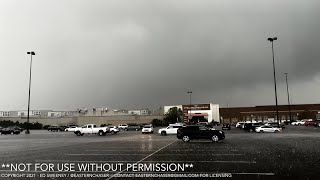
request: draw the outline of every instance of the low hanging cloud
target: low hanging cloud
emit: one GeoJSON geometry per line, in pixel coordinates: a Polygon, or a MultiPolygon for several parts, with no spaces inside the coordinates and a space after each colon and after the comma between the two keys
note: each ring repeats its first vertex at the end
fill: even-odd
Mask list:
{"type": "Polygon", "coordinates": [[[295,103],[316,103],[320,98],[318,94],[319,65],[318,61],[320,45],[319,32],[320,24],[317,18],[320,14],[317,8],[320,4],[318,1],[254,1],[250,0],[240,1],[159,1],[65,1],[59,2],[49,1],[45,3],[37,0],[25,2],[0,2],[0,29],[1,67],[6,67],[0,73],[2,82],[7,85],[0,89],[1,98],[0,109],[25,109],[27,102],[28,78],[30,57],[24,52],[32,50],[36,52],[33,62],[31,106],[36,109],[67,109],[71,110],[84,107],[104,106],[118,108],[155,108],[164,105],[189,103],[188,90],[193,90],[192,101],[196,103],[214,102],[226,106],[242,106],[274,103],[273,77],[271,43],[267,41],[268,37],[278,36],[278,40],[274,42],[278,88],[280,103],[286,103],[283,72],[289,73],[290,89],[295,103]],[[302,86],[311,90],[305,93],[302,86]]]}

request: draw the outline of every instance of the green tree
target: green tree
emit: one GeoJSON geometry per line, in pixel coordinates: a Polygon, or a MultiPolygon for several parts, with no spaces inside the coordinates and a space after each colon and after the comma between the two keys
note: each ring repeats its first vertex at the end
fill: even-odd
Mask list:
{"type": "Polygon", "coordinates": [[[169,124],[177,123],[178,122],[182,122],[182,118],[183,114],[182,110],[179,107],[179,109],[176,107],[172,107],[174,108],[170,108],[168,112],[165,114],[164,121],[168,123],[169,124]]]}

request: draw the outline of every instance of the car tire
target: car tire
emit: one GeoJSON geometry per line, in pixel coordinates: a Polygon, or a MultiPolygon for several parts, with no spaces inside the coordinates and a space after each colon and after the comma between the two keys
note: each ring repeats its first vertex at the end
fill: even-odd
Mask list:
{"type": "Polygon", "coordinates": [[[279,130],[275,130],[274,133],[279,133],[279,130]]]}
{"type": "Polygon", "coordinates": [[[126,131],[128,131],[127,127],[125,130],[126,131]]]}
{"type": "Polygon", "coordinates": [[[191,141],[190,140],[190,137],[186,135],[185,134],[182,138],[182,141],[187,142],[191,141]]]}
{"type": "Polygon", "coordinates": [[[103,131],[99,131],[98,134],[99,136],[103,136],[104,135],[103,131]]]}
{"type": "Polygon", "coordinates": [[[261,133],[264,133],[264,131],[262,130],[258,131],[261,133]]]}
{"type": "Polygon", "coordinates": [[[115,134],[115,133],[112,129],[111,134],[115,134]]]}
{"type": "Polygon", "coordinates": [[[219,137],[217,135],[213,135],[211,139],[213,142],[218,142],[219,141],[219,137]]]}
{"type": "Polygon", "coordinates": [[[166,131],[162,131],[161,134],[163,136],[165,136],[167,134],[166,131]]]}

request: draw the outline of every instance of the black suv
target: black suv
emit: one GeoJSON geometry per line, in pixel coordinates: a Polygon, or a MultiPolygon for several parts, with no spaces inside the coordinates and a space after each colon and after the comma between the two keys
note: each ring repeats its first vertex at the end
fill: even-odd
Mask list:
{"type": "Polygon", "coordinates": [[[185,142],[189,142],[190,140],[197,139],[210,139],[214,142],[219,142],[217,141],[225,139],[224,131],[218,130],[211,130],[210,128],[203,126],[182,126],[184,127],[180,127],[177,131],[177,137],[178,139],[182,139],[185,142]]]}
{"type": "Polygon", "coordinates": [[[244,126],[243,130],[250,132],[255,132],[255,129],[258,127],[262,126],[264,124],[260,123],[245,123],[244,126]]]}
{"type": "Polygon", "coordinates": [[[7,135],[5,134],[20,134],[20,130],[9,127],[5,128],[2,128],[0,132],[1,136],[3,134],[7,135]]]}
{"type": "Polygon", "coordinates": [[[128,128],[127,126],[124,130],[128,131],[129,130],[133,130],[137,131],[143,128],[140,128],[142,127],[137,124],[128,124],[128,128]]]}
{"type": "Polygon", "coordinates": [[[231,130],[231,128],[230,124],[224,123],[222,127],[222,130],[227,129],[227,130],[231,130]]]}

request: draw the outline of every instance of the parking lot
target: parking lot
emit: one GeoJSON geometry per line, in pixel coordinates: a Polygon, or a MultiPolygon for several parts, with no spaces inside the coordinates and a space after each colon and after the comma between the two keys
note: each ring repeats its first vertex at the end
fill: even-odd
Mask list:
{"type": "Polygon", "coordinates": [[[19,176],[30,176],[29,179],[81,179],[98,179],[96,175],[105,176],[100,179],[129,179],[133,177],[147,179],[169,179],[157,176],[161,174],[166,174],[174,179],[185,179],[222,177],[236,179],[277,179],[282,178],[301,179],[320,178],[317,167],[320,163],[320,128],[310,127],[287,126],[282,133],[249,133],[233,127],[230,131],[225,131],[226,139],[217,143],[206,140],[193,140],[187,143],[177,139],[175,135],[162,136],[156,133],[152,134],[143,134],[138,131],[121,131],[115,135],[108,134],[104,136],[91,135],[77,136],[70,132],[50,132],[43,130],[33,130],[30,135],[0,135],[0,151],[1,161],[0,167],[1,179],[27,179],[19,176]],[[134,164],[148,165],[163,164],[164,168],[149,170],[145,168],[134,167],[134,164]],[[88,169],[79,169],[79,166],[88,165],[88,169]],[[53,164],[53,168],[45,168],[49,164],[53,164]],[[29,168],[22,168],[29,163],[29,168]],[[76,165],[73,170],[71,165],[76,165]],[[40,164],[44,164],[41,170],[40,164]],[[90,174],[96,176],[90,178],[90,174]]]}

